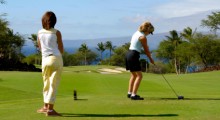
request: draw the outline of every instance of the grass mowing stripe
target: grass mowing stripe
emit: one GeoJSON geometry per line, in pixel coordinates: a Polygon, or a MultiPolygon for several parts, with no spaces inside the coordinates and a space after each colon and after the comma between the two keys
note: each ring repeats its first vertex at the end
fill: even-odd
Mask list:
{"type": "MultiPolygon", "coordinates": [[[[186,74],[183,75],[167,74],[165,76],[179,94],[183,95],[190,99],[181,100],[177,100],[175,95],[172,92],[163,79],[161,75],[145,73],[138,93],[146,98],[142,101],[132,101],[126,97],[127,90],[130,73],[126,72],[119,74],[101,74],[96,71],[104,66],[77,66],[65,68],[63,69],[71,72],[63,72],[62,79],[60,83],[55,109],[63,115],[63,117],[55,118],[46,117],[42,114],[37,114],[36,110],[42,106],[42,79],[40,73],[24,72],[0,72],[0,90],[4,91],[0,95],[4,97],[2,94],[7,93],[7,88],[11,88],[13,92],[8,92],[11,98],[20,98],[16,101],[12,100],[8,102],[2,102],[0,105],[0,114],[1,120],[8,120],[12,119],[25,120],[57,120],[70,120],[74,119],[93,120],[134,120],[132,119],[141,120],[175,120],[196,119],[194,120],[209,119],[216,120],[220,119],[219,113],[220,103],[219,87],[220,81],[220,71],[216,71],[204,73],[186,74]],[[75,88],[77,91],[79,100],[74,101],[72,95],[75,88]],[[32,94],[29,100],[24,98],[30,94],[32,94]],[[27,93],[28,94],[19,93],[20,91],[27,93]],[[40,96],[39,99],[35,97],[40,96]],[[16,93],[17,89],[19,94],[16,93]]],[[[115,68],[112,65],[111,68],[115,68]]]]}
{"type": "Polygon", "coordinates": [[[8,88],[0,86],[0,99],[1,103],[7,101],[21,100],[26,99],[37,98],[41,95],[34,93],[30,93],[32,92],[18,90],[16,89],[8,88]]]}

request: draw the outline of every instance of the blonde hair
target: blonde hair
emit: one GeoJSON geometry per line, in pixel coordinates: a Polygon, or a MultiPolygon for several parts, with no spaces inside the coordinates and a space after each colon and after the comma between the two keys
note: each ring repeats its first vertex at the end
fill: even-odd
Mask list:
{"type": "Polygon", "coordinates": [[[153,34],[154,30],[154,26],[148,21],[144,21],[146,22],[143,22],[140,26],[138,30],[141,32],[148,32],[152,34],[153,34]]]}

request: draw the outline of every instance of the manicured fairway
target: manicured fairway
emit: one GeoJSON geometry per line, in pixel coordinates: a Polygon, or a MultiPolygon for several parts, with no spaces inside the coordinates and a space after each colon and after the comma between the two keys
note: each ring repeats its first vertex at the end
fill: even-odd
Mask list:
{"type": "Polygon", "coordinates": [[[36,113],[36,110],[42,106],[42,88],[43,84],[42,82],[41,73],[33,72],[22,72],[0,71],[0,119],[3,120],[80,120],[149,120],[220,120],[220,71],[177,75],[173,74],[166,74],[164,75],[179,95],[183,95],[186,99],[182,100],[178,100],[161,75],[155,74],[143,73],[144,77],[138,93],[146,99],[142,101],[132,101],[126,97],[128,84],[129,74],[127,71],[120,74],[99,74],[99,68],[115,68],[112,66],[84,66],[74,67],[76,66],[65,68],[62,76],[62,80],[59,87],[55,109],[63,115],[62,117],[45,117],[45,115],[36,113]],[[79,100],[73,100],[73,89],[77,90],[79,100]]]}

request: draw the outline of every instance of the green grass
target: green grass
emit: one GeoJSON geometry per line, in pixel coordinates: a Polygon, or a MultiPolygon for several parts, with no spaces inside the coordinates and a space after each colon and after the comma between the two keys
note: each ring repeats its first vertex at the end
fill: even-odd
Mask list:
{"type": "Polygon", "coordinates": [[[71,120],[76,120],[80,119],[87,120],[135,120],[196,120],[216,120],[220,119],[219,113],[220,103],[219,85],[220,83],[220,71],[207,72],[203,73],[185,74],[181,75],[169,74],[164,75],[179,95],[182,95],[187,99],[183,100],[178,100],[174,93],[171,90],[161,75],[145,73],[138,93],[146,99],[142,101],[132,101],[126,97],[129,77],[130,76],[129,72],[124,72],[121,74],[101,74],[97,72],[99,68],[107,68],[105,67],[115,68],[112,66],[83,66],[75,67],[65,67],[64,70],[58,91],[57,100],[54,108],[64,116],[57,118],[45,117],[45,115],[36,113],[36,110],[42,106],[42,89],[43,85],[41,73],[31,72],[16,72],[6,71],[8,72],[0,71],[0,116],[1,120],[71,120]],[[73,89],[77,90],[79,100],[75,101],[73,99],[73,89]]]}

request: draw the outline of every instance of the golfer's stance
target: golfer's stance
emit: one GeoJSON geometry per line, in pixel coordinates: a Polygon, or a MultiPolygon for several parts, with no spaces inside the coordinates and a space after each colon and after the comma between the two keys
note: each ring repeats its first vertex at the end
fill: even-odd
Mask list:
{"type": "Polygon", "coordinates": [[[61,32],[55,29],[54,27],[56,23],[56,17],[54,13],[50,11],[48,11],[43,15],[42,19],[42,23],[43,29],[39,30],[38,35],[38,45],[41,51],[42,55],[42,73],[43,81],[44,85],[43,90],[44,106],[40,109],[36,111],[39,113],[45,113],[47,117],[48,116],[59,116],[61,115],[54,110],[54,105],[56,98],[57,89],[61,78],[61,74],[63,66],[63,63],[62,54],[64,50],[63,47],[61,32]]]}
{"type": "Polygon", "coordinates": [[[138,30],[133,35],[131,39],[129,50],[126,55],[126,70],[130,70],[131,74],[129,84],[127,97],[132,99],[130,100],[143,100],[144,98],[137,95],[137,91],[139,87],[140,83],[142,79],[142,75],[140,62],[139,60],[142,47],[143,48],[145,53],[149,59],[152,64],[154,64],[154,60],[152,58],[147,44],[147,40],[146,36],[150,34],[153,34],[154,29],[153,25],[149,22],[145,22],[141,24],[138,30]]]}

